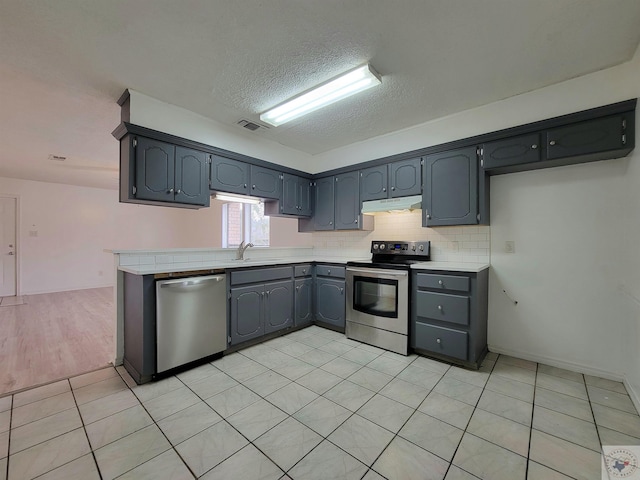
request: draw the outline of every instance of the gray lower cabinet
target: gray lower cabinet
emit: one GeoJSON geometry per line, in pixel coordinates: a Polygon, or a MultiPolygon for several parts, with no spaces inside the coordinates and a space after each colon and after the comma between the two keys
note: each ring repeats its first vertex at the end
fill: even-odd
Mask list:
{"type": "Polygon", "coordinates": [[[294,319],[294,323],[296,327],[302,326],[310,324],[313,320],[313,277],[306,277],[295,280],[295,296],[294,319]]]}
{"type": "Polygon", "coordinates": [[[462,225],[470,225],[487,222],[489,219],[479,213],[479,200],[484,194],[478,190],[480,186],[478,170],[478,150],[475,146],[426,156],[422,215],[424,227],[437,226],[462,225]]]}
{"type": "Polygon", "coordinates": [[[345,267],[332,265],[316,265],[315,292],[315,317],[316,321],[337,327],[341,330],[345,328],[345,313],[346,307],[345,284],[345,267]]]}
{"type": "Polygon", "coordinates": [[[488,270],[477,272],[446,272],[421,270],[412,272],[411,317],[411,346],[420,353],[441,358],[478,369],[487,351],[488,274],[488,270]]]}
{"type": "Polygon", "coordinates": [[[246,269],[232,270],[229,275],[229,282],[231,286],[229,291],[230,307],[229,321],[230,325],[230,344],[234,345],[242,343],[279,330],[293,326],[294,286],[292,277],[293,271],[292,266],[257,269],[246,269]]]}

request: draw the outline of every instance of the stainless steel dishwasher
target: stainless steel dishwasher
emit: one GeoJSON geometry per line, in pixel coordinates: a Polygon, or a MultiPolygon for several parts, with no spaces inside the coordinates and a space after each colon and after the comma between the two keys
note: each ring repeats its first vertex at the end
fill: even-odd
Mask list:
{"type": "Polygon", "coordinates": [[[171,369],[225,350],[227,345],[227,325],[226,276],[223,274],[156,281],[156,294],[157,369],[158,373],[171,369]]]}

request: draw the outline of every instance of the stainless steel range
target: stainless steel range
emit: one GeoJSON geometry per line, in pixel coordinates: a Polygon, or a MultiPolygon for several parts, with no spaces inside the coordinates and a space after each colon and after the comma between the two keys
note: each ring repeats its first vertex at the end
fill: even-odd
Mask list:
{"type": "Polygon", "coordinates": [[[399,353],[407,356],[408,350],[410,274],[410,264],[429,260],[430,242],[400,241],[373,241],[371,246],[372,258],[371,262],[348,262],[346,272],[346,290],[347,294],[346,317],[346,337],[399,353]]]}

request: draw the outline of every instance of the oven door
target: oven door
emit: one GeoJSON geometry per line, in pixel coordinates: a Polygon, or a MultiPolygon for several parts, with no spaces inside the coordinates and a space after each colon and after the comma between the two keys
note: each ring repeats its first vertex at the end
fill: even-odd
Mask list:
{"type": "Polygon", "coordinates": [[[401,334],[408,335],[408,307],[409,295],[408,288],[409,280],[408,271],[388,269],[346,267],[346,290],[347,294],[346,317],[347,322],[352,322],[401,334]]]}

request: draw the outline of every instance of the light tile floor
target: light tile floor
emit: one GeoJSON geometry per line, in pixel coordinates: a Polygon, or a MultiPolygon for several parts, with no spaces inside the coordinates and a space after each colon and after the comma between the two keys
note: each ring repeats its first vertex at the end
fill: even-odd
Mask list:
{"type": "Polygon", "coordinates": [[[109,368],[0,398],[0,480],[47,479],[282,479],[408,479],[485,480],[600,479],[600,444],[640,445],[640,418],[622,384],[511,357],[489,354],[480,371],[470,371],[415,355],[405,357],[346,339],[342,334],[313,326],[247,349],[164,380],[137,387],[122,367],[109,368]]]}

